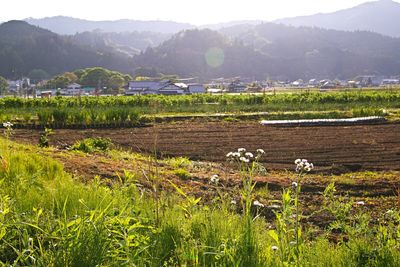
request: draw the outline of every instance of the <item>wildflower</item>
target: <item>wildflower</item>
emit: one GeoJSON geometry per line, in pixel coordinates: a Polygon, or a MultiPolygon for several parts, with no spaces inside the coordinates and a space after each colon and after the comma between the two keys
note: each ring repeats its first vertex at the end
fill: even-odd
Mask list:
{"type": "Polygon", "coordinates": [[[4,122],[3,125],[3,127],[8,128],[10,128],[14,125],[10,122],[4,122]]]}
{"type": "Polygon", "coordinates": [[[264,207],[264,204],[261,203],[257,200],[256,199],[253,203],[254,206],[260,207],[264,207]]]}
{"type": "Polygon", "coordinates": [[[309,172],[314,168],[314,166],[311,162],[310,164],[306,159],[297,159],[295,160],[296,168],[296,172],[300,172],[304,171],[309,172]]]}
{"type": "Polygon", "coordinates": [[[296,182],[292,182],[292,186],[293,188],[297,188],[298,187],[298,183],[296,182]]]}
{"type": "Polygon", "coordinates": [[[355,203],[356,205],[363,206],[365,205],[365,202],[363,201],[359,201],[355,203]]]}
{"type": "Polygon", "coordinates": [[[240,153],[245,153],[246,151],[246,149],[244,148],[239,148],[238,151],[240,153]]]}
{"type": "Polygon", "coordinates": [[[219,180],[219,176],[217,175],[212,175],[210,179],[211,183],[216,184],[218,184],[219,180]]]}
{"type": "Polygon", "coordinates": [[[233,152],[229,152],[226,156],[228,158],[232,157],[233,156],[233,152]]]}
{"type": "Polygon", "coordinates": [[[278,249],[278,247],[277,246],[273,246],[270,248],[274,251],[277,251],[278,249]]]}
{"type": "Polygon", "coordinates": [[[232,205],[236,205],[237,204],[236,200],[231,200],[231,202],[230,202],[232,205]]]}
{"type": "Polygon", "coordinates": [[[253,158],[253,154],[250,152],[246,152],[245,155],[247,158],[253,158]]]}
{"type": "Polygon", "coordinates": [[[245,163],[249,163],[250,161],[248,158],[244,157],[240,157],[239,161],[240,159],[240,161],[245,163]]]}
{"type": "Polygon", "coordinates": [[[257,151],[257,155],[258,154],[262,155],[266,153],[265,152],[263,149],[257,149],[256,153],[257,151]]]}
{"type": "Polygon", "coordinates": [[[234,152],[233,154],[232,152],[232,156],[236,158],[238,158],[242,155],[238,152],[234,152]]]}

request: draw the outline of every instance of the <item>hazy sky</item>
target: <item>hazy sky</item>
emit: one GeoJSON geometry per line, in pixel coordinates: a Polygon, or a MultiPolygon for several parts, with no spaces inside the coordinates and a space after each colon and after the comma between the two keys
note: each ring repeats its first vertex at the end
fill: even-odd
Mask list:
{"type": "Polygon", "coordinates": [[[202,24],[225,22],[235,20],[273,20],[279,18],[330,12],[354,6],[369,0],[253,0],[67,0],[2,0],[0,12],[0,21],[5,21],[13,19],[23,19],[29,17],[38,18],[61,15],[92,20],[106,20],[125,19],[148,20],[171,20],[181,22],[186,22],[199,25],[202,24]]]}

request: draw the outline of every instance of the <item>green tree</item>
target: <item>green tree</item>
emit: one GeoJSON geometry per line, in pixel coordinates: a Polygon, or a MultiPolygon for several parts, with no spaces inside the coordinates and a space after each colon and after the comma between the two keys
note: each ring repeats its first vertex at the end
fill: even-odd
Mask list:
{"type": "Polygon", "coordinates": [[[123,76],[119,73],[113,73],[109,79],[108,86],[114,91],[115,91],[120,88],[124,86],[125,84],[125,80],[123,76]]]}
{"type": "Polygon", "coordinates": [[[7,81],[4,77],[0,76],[0,95],[4,95],[7,91],[9,86],[8,85],[7,81]]]}
{"type": "Polygon", "coordinates": [[[72,72],[66,72],[62,75],[65,77],[69,80],[69,83],[74,83],[78,81],[78,78],[76,74],[72,72]]]}
{"type": "Polygon", "coordinates": [[[125,82],[125,83],[129,83],[128,82],[133,80],[132,76],[128,74],[124,74],[126,75],[123,75],[125,82]]]}
{"type": "Polygon", "coordinates": [[[83,69],[78,69],[72,72],[77,76],[78,80],[81,79],[82,75],[85,74],[86,71],[83,69]]]}
{"type": "Polygon", "coordinates": [[[63,75],[57,75],[52,79],[47,82],[46,85],[47,88],[64,88],[71,82],[69,78],[63,75]]]}
{"type": "Polygon", "coordinates": [[[110,71],[106,69],[100,67],[96,67],[94,68],[88,69],[81,77],[80,82],[82,86],[95,87],[99,89],[108,86],[108,82],[110,75],[110,71]]]}

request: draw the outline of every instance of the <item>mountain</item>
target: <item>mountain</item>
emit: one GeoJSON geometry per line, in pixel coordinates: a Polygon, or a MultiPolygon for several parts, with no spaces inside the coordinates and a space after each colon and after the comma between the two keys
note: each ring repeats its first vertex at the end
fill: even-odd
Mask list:
{"type": "Polygon", "coordinates": [[[350,31],[361,30],[370,31],[394,37],[400,37],[400,16],[400,3],[389,0],[381,0],[373,2],[368,2],[352,8],[331,13],[281,19],[274,21],[278,23],[295,26],[308,26],[339,30],[350,31]]]}
{"type": "Polygon", "coordinates": [[[97,51],[88,47],[80,46],[64,37],[58,35],[50,31],[34,26],[22,21],[10,21],[0,25],[0,75],[10,78],[17,78],[26,75],[33,70],[41,69],[52,75],[66,71],[70,71],[75,69],[88,67],[99,66],[130,73],[133,69],[132,59],[118,53],[103,51],[97,51]]]}
{"type": "Polygon", "coordinates": [[[58,16],[54,17],[43,18],[39,19],[29,18],[23,20],[32,25],[38,26],[56,33],[64,35],[70,35],[83,32],[97,30],[101,30],[105,32],[137,32],[146,31],[172,34],[187,29],[195,28],[195,26],[185,23],[181,23],[170,21],[149,21],[129,20],[103,21],[92,21],[68,17],[62,16],[58,16]]]}
{"type": "Polygon", "coordinates": [[[196,30],[188,30],[177,34],[159,46],[154,48],[149,48],[143,53],[134,57],[136,66],[146,68],[150,68],[155,67],[160,72],[164,74],[177,74],[183,76],[196,76],[202,79],[216,78],[221,76],[230,77],[239,75],[246,77],[264,77],[263,74],[273,71],[273,63],[268,56],[255,51],[251,47],[243,45],[242,43],[228,38],[220,33],[208,29],[196,30]]]}
{"type": "Polygon", "coordinates": [[[237,21],[233,21],[221,23],[212,24],[208,24],[200,26],[199,28],[202,29],[221,30],[220,29],[231,27],[233,26],[244,25],[256,25],[261,23],[264,21],[258,20],[239,20],[237,21]]]}
{"type": "Polygon", "coordinates": [[[256,25],[246,24],[223,28],[219,31],[204,29],[186,30],[171,36],[146,32],[120,33],[106,33],[99,31],[82,33],[71,36],[61,36],[49,31],[22,21],[11,21],[0,25],[0,75],[10,78],[20,77],[36,70],[43,70],[52,75],[66,71],[82,68],[99,66],[131,74],[137,68],[142,74],[146,72],[185,76],[196,76],[203,80],[221,77],[240,77],[259,80],[268,78],[286,80],[307,79],[316,78],[320,79],[329,78],[349,79],[361,74],[390,75],[399,75],[400,65],[400,38],[395,38],[371,32],[361,31],[350,32],[317,28],[287,26],[282,24],[264,23],[256,25]]]}
{"type": "Polygon", "coordinates": [[[119,53],[124,54],[129,57],[139,54],[143,51],[150,47],[158,46],[163,42],[170,38],[173,35],[168,34],[149,32],[124,32],[120,33],[114,32],[109,33],[96,30],[95,31],[78,33],[72,36],[69,36],[69,39],[73,42],[81,45],[88,46],[96,50],[101,51],[114,51],[115,53],[119,53]]]}
{"type": "Polygon", "coordinates": [[[351,79],[358,75],[398,75],[400,67],[400,39],[365,31],[349,32],[306,27],[294,27],[271,23],[264,23],[259,25],[238,25],[223,29],[219,32],[206,29],[202,30],[188,30],[175,35],[169,40],[157,47],[149,48],[143,53],[134,57],[135,66],[146,68],[155,68],[160,72],[166,74],[177,74],[183,76],[197,76],[205,79],[221,77],[230,77],[239,76],[256,79],[263,79],[270,78],[286,80],[307,79],[316,78],[321,79],[328,78],[351,79]]]}
{"type": "Polygon", "coordinates": [[[256,51],[273,59],[277,62],[275,67],[278,72],[290,79],[303,78],[335,78],[348,79],[361,74],[392,75],[397,75],[400,67],[400,39],[364,31],[349,32],[306,27],[294,27],[271,23],[264,23],[251,28],[238,26],[220,30],[226,35],[240,40],[246,45],[253,47],[256,51]]]}

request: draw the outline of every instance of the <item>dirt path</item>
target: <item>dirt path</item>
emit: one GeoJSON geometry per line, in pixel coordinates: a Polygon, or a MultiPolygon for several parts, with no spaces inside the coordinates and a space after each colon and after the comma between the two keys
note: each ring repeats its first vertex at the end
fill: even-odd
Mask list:
{"type": "MultiPolygon", "coordinates": [[[[254,122],[239,123],[217,122],[182,122],[171,124],[156,124],[150,127],[117,129],[55,130],[55,134],[50,137],[52,145],[59,146],[69,145],[78,140],[88,137],[104,137],[111,138],[115,144],[125,149],[130,149],[137,152],[150,153],[155,150],[162,156],[185,156],[195,160],[202,160],[219,162],[224,161],[227,152],[243,147],[251,151],[261,148],[267,152],[264,162],[269,169],[292,169],[294,158],[307,158],[317,166],[317,171],[340,173],[351,171],[370,170],[400,170],[400,124],[363,125],[351,126],[280,127],[264,126],[254,122]]],[[[17,140],[36,144],[39,137],[39,130],[15,130],[13,137],[17,140]]]]}

